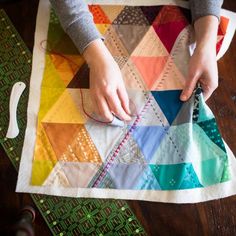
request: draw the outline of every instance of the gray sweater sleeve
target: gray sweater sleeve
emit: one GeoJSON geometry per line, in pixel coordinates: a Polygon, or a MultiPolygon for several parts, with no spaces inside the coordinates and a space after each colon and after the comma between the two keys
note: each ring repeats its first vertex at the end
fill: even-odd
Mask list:
{"type": "Polygon", "coordinates": [[[58,16],[62,26],[64,30],[70,37],[81,54],[82,54],[86,47],[94,40],[102,37],[96,27],[93,21],[93,17],[88,8],[87,4],[82,0],[50,0],[51,3],[55,11],[58,16]]]}
{"type": "Polygon", "coordinates": [[[190,0],[190,7],[192,16],[192,20],[194,21],[201,17],[208,15],[213,15],[220,19],[220,13],[221,7],[223,3],[223,0],[190,0]]]}
{"type": "MultiPolygon", "coordinates": [[[[81,54],[91,42],[98,38],[102,38],[93,21],[93,15],[89,12],[87,4],[82,0],[50,0],[50,1],[58,16],[62,26],[65,31],[71,38],[81,54]]],[[[220,11],[223,0],[190,0],[190,7],[193,21],[197,20],[200,17],[208,15],[215,15],[219,20],[220,15],[220,11]]]]}

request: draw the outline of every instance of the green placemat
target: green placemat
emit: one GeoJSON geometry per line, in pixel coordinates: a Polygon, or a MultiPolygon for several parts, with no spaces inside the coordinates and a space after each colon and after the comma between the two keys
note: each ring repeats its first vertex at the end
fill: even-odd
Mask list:
{"type": "MultiPolygon", "coordinates": [[[[4,11],[0,9],[0,101],[0,143],[6,152],[14,167],[18,170],[26,125],[27,109],[31,68],[31,62],[32,56],[30,52],[19,35],[4,11]],[[5,138],[8,126],[9,114],[9,100],[12,87],[18,81],[24,82],[27,87],[20,99],[17,112],[18,123],[20,130],[20,134],[14,139],[9,139],[5,138]]],[[[80,199],[31,194],[31,196],[49,227],[53,235],[113,235],[147,235],[142,226],[125,201],[118,200],[92,199],[80,199]]]]}

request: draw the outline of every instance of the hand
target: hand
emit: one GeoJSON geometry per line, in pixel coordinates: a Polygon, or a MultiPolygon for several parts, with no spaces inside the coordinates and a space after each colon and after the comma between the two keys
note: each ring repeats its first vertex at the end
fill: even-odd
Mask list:
{"type": "Polygon", "coordinates": [[[206,47],[202,48],[196,48],[189,62],[188,76],[186,84],[180,98],[183,102],[184,101],[188,100],[191,96],[196,86],[197,82],[200,82],[203,92],[204,99],[207,100],[218,86],[218,74],[217,61],[216,57],[215,48],[209,47],[206,47]]]}
{"type": "Polygon", "coordinates": [[[92,42],[86,49],[83,55],[88,64],[90,68],[90,90],[94,106],[98,115],[106,121],[112,121],[113,117],[113,114],[120,118],[122,120],[128,121],[131,120],[129,106],[129,100],[119,67],[106,47],[102,41],[99,39],[92,42]]]}
{"type": "Polygon", "coordinates": [[[218,72],[216,56],[216,47],[218,24],[218,18],[212,15],[208,15],[200,18],[196,20],[194,24],[196,39],[196,48],[189,62],[188,75],[186,84],[181,94],[180,99],[184,101],[188,100],[192,94],[198,81],[202,87],[205,100],[209,98],[218,85],[218,72]]]}

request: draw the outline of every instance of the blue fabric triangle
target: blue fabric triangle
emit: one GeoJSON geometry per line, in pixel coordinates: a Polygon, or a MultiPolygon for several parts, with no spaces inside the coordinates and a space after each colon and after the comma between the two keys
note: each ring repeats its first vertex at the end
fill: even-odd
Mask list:
{"type": "Polygon", "coordinates": [[[183,103],[179,98],[182,91],[183,90],[170,90],[166,91],[151,91],[152,94],[160,107],[162,111],[166,117],[170,125],[171,125],[174,120],[176,117],[183,103]]]}
{"type": "Polygon", "coordinates": [[[142,176],[140,176],[138,183],[135,189],[140,190],[161,190],[160,186],[149,165],[147,165],[145,170],[143,172],[142,176]]]}
{"type": "Polygon", "coordinates": [[[135,141],[136,141],[144,156],[147,161],[148,163],[158,148],[162,140],[169,128],[170,127],[154,126],[136,126],[133,132],[132,131],[132,135],[135,141]]]}

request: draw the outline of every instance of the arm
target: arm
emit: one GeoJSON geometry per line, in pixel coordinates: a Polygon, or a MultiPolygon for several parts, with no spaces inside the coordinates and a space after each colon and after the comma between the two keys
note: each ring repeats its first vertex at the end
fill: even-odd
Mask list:
{"type": "Polygon", "coordinates": [[[81,54],[82,54],[87,46],[93,41],[97,39],[101,38],[101,36],[93,22],[93,15],[89,12],[88,7],[83,0],[50,0],[53,7],[58,16],[62,26],[64,30],[71,38],[81,54]]]}
{"type": "Polygon", "coordinates": [[[193,55],[190,60],[189,65],[188,76],[187,80],[186,85],[180,97],[181,101],[185,101],[189,99],[198,81],[200,82],[202,87],[205,100],[207,100],[218,86],[218,72],[216,55],[216,51],[217,35],[221,7],[223,0],[191,0],[190,3],[194,25],[196,40],[196,48],[193,55]]]}
{"type": "Polygon", "coordinates": [[[67,32],[90,67],[90,90],[95,112],[107,121],[111,121],[113,118],[112,112],[121,119],[126,120],[130,120],[129,100],[128,97],[120,70],[112,56],[101,39],[100,33],[98,32],[94,23],[92,15],[89,11],[87,6],[83,0],[50,0],[59,18],[63,28],[67,32]]]}

